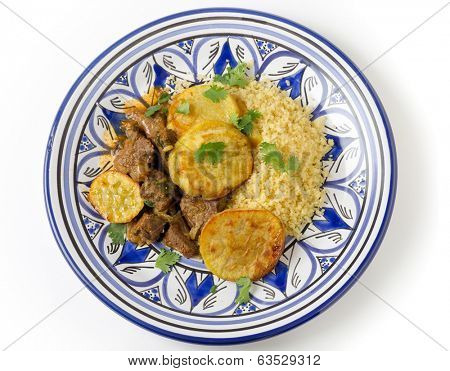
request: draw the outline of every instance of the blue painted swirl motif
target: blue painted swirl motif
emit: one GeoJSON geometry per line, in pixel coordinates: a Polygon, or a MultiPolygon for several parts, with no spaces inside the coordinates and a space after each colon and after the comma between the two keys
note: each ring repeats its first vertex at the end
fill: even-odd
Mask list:
{"type": "Polygon", "coordinates": [[[184,40],[148,56],[119,75],[111,86],[98,101],[80,141],[77,169],[78,198],[86,231],[100,253],[122,279],[145,298],[156,304],[199,315],[240,315],[253,313],[285,300],[301,291],[322,277],[337,261],[356,225],[366,193],[366,173],[363,148],[358,134],[357,123],[343,93],[326,78],[317,67],[303,57],[266,40],[232,36],[219,36],[184,40]],[[323,160],[329,175],[325,184],[326,198],[322,216],[317,214],[306,228],[300,241],[287,237],[286,248],[280,260],[272,272],[252,285],[250,302],[244,305],[236,305],[234,301],[237,294],[236,285],[213,276],[205,267],[201,260],[182,258],[169,274],[164,274],[154,266],[158,252],[164,247],[160,242],[150,246],[138,247],[128,241],[123,245],[114,245],[105,232],[107,224],[85,199],[90,185],[94,178],[111,167],[111,163],[100,158],[108,152],[107,139],[114,139],[120,131],[120,123],[124,118],[123,110],[128,99],[136,99],[144,103],[142,97],[153,86],[164,86],[172,89],[179,80],[198,83],[224,71],[227,66],[235,66],[240,62],[248,62],[256,79],[270,79],[300,104],[311,108],[313,120],[326,116],[326,136],[334,141],[334,145],[323,160]],[[209,292],[213,285],[218,286],[214,293],[209,292]]]}

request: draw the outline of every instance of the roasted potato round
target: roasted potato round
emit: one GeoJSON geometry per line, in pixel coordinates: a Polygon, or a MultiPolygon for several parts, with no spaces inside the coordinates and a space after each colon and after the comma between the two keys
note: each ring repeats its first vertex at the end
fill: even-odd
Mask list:
{"type": "Polygon", "coordinates": [[[231,114],[240,114],[240,110],[239,105],[235,98],[230,94],[224,99],[216,103],[205,97],[203,93],[211,87],[208,85],[198,85],[189,88],[174,96],[170,105],[168,113],[168,127],[176,132],[179,138],[189,127],[195,124],[207,120],[229,122],[231,114]],[[176,112],[180,105],[185,102],[189,103],[189,113],[185,114],[176,112]]]}
{"type": "Polygon", "coordinates": [[[208,269],[217,276],[225,280],[235,281],[242,277],[247,277],[254,281],[260,279],[272,270],[278,261],[284,249],[285,232],[281,221],[273,214],[266,210],[229,209],[212,216],[203,228],[199,239],[200,253],[208,269]]]}
{"type": "Polygon", "coordinates": [[[112,223],[126,223],[132,220],[140,212],[144,205],[143,199],[141,197],[139,184],[126,175],[117,171],[111,170],[98,176],[92,183],[89,193],[89,200],[96,210],[107,220],[112,223]]]}
{"type": "Polygon", "coordinates": [[[246,136],[229,124],[216,121],[205,121],[192,127],[178,140],[169,156],[168,166],[171,179],[176,184],[187,194],[191,196],[200,196],[208,200],[223,197],[247,179],[252,174],[253,162],[250,142],[246,136]],[[223,146],[216,161],[208,161],[208,157],[203,161],[199,161],[198,152],[204,146],[211,143],[223,146]]]}

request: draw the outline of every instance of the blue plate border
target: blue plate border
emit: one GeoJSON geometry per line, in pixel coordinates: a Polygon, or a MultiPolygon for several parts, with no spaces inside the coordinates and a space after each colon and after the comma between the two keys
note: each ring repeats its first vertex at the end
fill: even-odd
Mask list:
{"type": "Polygon", "coordinates": [[[387,230],[394,206],[397,187],[397,179],[398,173],[396,152],[394,139],[389,120],[380,99],[371,85],[360,69],[339,49],[326,39],[308,28],[285,18],[263,12],[246,9],[221,7],[219,8],[203,8],[177,13],[146,24],[123,37],[108,48],[95,59],[83,72],[70,89],[63,101],[58,111],[52,126],[45,156],[44,171],[44,194],[47,213],[54,236],[65,258],[73,270],[91,292],[98,297],[108,306],[122,316],[134,323],[161,335],[178,340],[201,344],[215,345],[224,344],[235,344],[259,340],[283,333],[308,321],[327,309],[353,286],[375,256],[387,230]],[[235,338],[209,338],[188,336],[160,329],[140,320],[116,305],[100,292],[82,272],[72,259],[65,246],[56,225],[49,193],[49,169],[53,137],[62,114],[70,98],[80,83],[90,71],[105,55],[128,39],[148,28],[170,20],[190,15],[209,12],[231,12],[243,14],[261,16],[287,24],[308,33],[325,44],[343,59],[357,74],[373,98],[382,119],[387,135],[388,146],[390,151],[391,173],[388,199],[384,216],[378,233],[366,257],[349,280],[331,297],[325,302],[306,315],[286,325],[261,333],[235,338]]]}

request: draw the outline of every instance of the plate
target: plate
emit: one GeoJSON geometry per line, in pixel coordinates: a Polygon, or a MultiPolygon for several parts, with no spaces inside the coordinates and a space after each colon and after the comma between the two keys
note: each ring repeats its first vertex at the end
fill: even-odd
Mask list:
{"type": "Polygon", "coordinates": [[[252,10],[224,8],[213,8],[183,12],[149,23],[126,36],[104,51],[80,76],[68,93],[59,110],[51,130],[46,153],[44,177],[46,205],[51,226],[58,244],[68,263],[88,288],[109,307],[137,325],[174,339],[207,344],[226,344],[252,341],[281,333],[311,319],[335,302],[355,281],[368,265],[379,247],[390,219],[396,191],[396,162],[394,141],[386,114],[378,97],[365,77],[346,55],[317,33],[286,19],[252,10]],[[273,271],[252,285],[250,302],[244,305],[235,304],[236,284],[218,279],[208,271],[201,260],[183,258],[167,275],[154,266],[161,244],[137,247],[128,241],[121,245],[114,245],[106,234],[107,223],[87,202],[86,196],[92,179],[111,168],[108,143],[119,133],[125,102],[130,99],[140,99],[153,86],[168,86],[171,90],[180,79],[196,83],[242,61],[249,62],[257,79],[270,79],[300,104],[311,107],[313,120],[326,116],[326,135],[334,140],[334,146],[323,160],[329,174],[325,184],[326,196],[323,215],[314,217],[299,240],[287,238],[284,253],[273,271]],[[209,291],[214,284],[218,287],[214,294],[209,291]]]}

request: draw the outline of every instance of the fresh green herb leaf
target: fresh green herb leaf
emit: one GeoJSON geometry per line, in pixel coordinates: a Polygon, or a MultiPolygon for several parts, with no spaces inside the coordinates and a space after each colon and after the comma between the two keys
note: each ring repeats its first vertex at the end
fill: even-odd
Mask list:
{"type": "Polygon", "coordinates": [[[252,283],[250,279],[247,277],[240,277],[236,282],[236,286],[237,284],[239,292],[238,296],[235,301],[236,304],[243,304],[247,303],[250,299],[250,288],[252,283]]]}
{"type": "Polygon", "coordinates": [[[213,84],[210,88],[203,93],[204,96],[209,99],[215,103],[217,103],[224,99],[225,99],[228,94],[226,90],[222,87],[217,86],[213,84]]]}
{"type": "Polygon", "coordinates": [[[162,108],[161,106],[160,112],[164,114],[167,114],[168,112],[168,108],[167,106],[163,106],[162,108]]]}
{"type": "Polygon", "coordinates": [[[259,147],[263,160],[267,164],[269,164],[279,171],[285,171],[286,167],[283,159],[283,155],[277,149],[276,145],[266,142],[262,142],[259,147]]]}
{"type": "Polygon", "coordinates": [[[222,75],[217,75],[214,77],[214,81],[219,82],[225,85],[243,87],[247,85],[249,81],[246,75],[247,65],[246,63],[239,63],[235,68],[227,67],[227,72],[222,75]]]}
{"type": "Polygon", "coordinates": [[[282,172],[285,171],[285,166],[282,154],[276,150],[265,155],[263,155],[263,160],[266,164],[270,164],[272,166],[277,170],[282,172]]]}
{"type": "Polygon", "coordinates": [[[190,113],[190,106],[189,102],[185,101],[183,101],[183,102],[179,104],[176,110],[177,113],[184,114],[186,115],[190,113]]]}
{"type": "Polygon", "coordinates": [[[179,260],[181,256],[178,254],[172,251],[166,250],[162,250],[157,258],[155,263],[155,267],[158,268],[165,273],[167,273],[170,271],[170,267],[176,264],[179,260]]]}
{"type": "Polygon", "coordinates": [[[234,113],[230,116],[231,122],[241,131],[246,135],[250,135],[253,129],[253,121],[261,117],[262,115],[259,111],[255,110],[249,110],[248,112],[241,117],[239,117],[234,113]]]}
{"type": "Polygon", "coordinates": [[[170,94],[166,92],[162,92],[158,99],[158,103],[165,103],[169,101],[171,97],[171,94],[170,94]]]}
{"type": "Polygon", "coordinates": [[[236,113],[232,113],[230,116],[230,120],[232,124],[239,128],[239,122],[240,118],[236,113]]]}
{"type": "Polygon", "coordinates": [[[216,293],[217,289],[217,286],[215,285],[213,285],[210,290],[211,295],[212,294],[216,293]]]}
{"type": "Polygon", "coordinates": [[[154,203],[154,202],[146,200],[145,199],[144,204],[150,208],[153,208],[155,206],[154,203]]]}
{"type": "Polygon", "coordinates": [[[195,151],[194,156],[194,160],[199,163],[202,163],[205,159],[209,162],[214,165],[220,162],[224,152],[225,144],[224,142],[209,142],[201,145],[199,149],[195,151]]]}
{"type": "Polygon", "coordinates": [[[261,142],[259,146],[260,152],[264,155],[265,155],[271,152],[276,151],[277,151],[277,148],[275,144],[273,144],[266,142],[261,142]]]}
{"type": "Polygon", "coordinates": [[[125,238],[126,228],[127,228],[126,224],[119,224],[111,223],[108,227],[107,231],[108,235],[112,241],[113,244],[124,244],[125,242],[125,238]]]}
{"type": "Polygon", "coordinates": [[[300,167],[300,163],[297,157],[293,155],[291,155],[288,159],[287,165],[286,167],[287,171],[291,172],[292,173],[296,172],[300,167]]]}
{"type": "Polygon", "coordinates": [[[161,105],[160,104],[156,104],[158,105],[149,106],[145,113],[146,118],[147,117],[151,117],[154,114],[161,109],[161,105]]]}
{"type": "Polygon", "coordinates": [[[282,153],[277,149],[276,145],[267,142],[263,142],[259,145],[259,149],[262,156],[264,163],[272,165],[276,169],[283,172],[287,171],[291,173],[295,173],[300,167],[300,161],[296,156],[292,155],[288,158],[287,164],[285,164],[282,153]]]}

